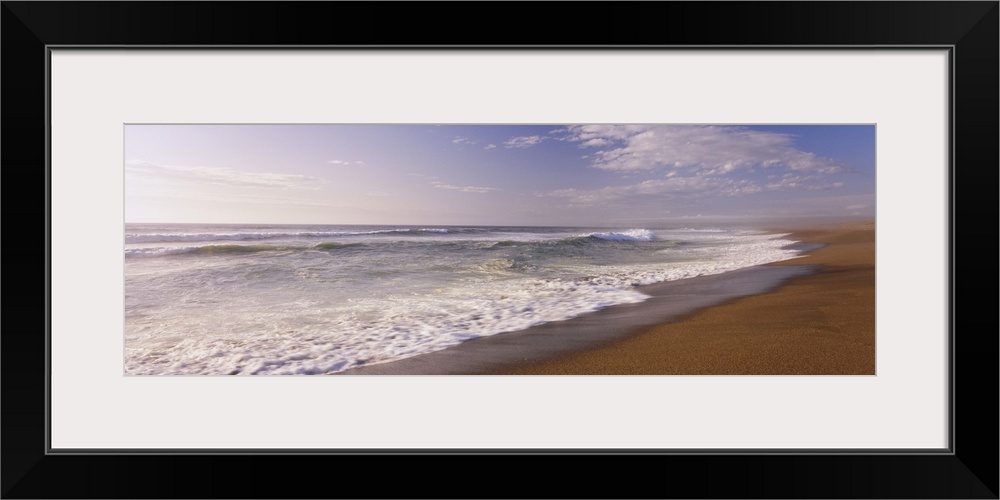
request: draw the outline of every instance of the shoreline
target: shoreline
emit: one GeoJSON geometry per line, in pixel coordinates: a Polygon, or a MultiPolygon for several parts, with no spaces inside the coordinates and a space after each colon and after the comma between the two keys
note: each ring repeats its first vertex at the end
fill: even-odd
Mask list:
{"type": "Polygon", "coordinates": [[[550,360],[522,363],[500,373],[507,374],[536,375],[632,374],[637,375],[876,375],[875,316],[875,225],[870,221],[790,230],[791,238],[804,243],[826,243],[823,247],[809,252],[803,257],[768,264],[761,267],[816,266],[817,272],[792,278],[770,292],[742,297],[727,303],[701,309],[679,321],[661,323],[599,349],[585,350],[550,360]]]}
{"type": "Polygon", "coordinates": [[[544,323],[520,330],[477,338],[440,350],[395,361],[353,368],[333,375],[487,375],[504,374],[527,363],[543,361],[603,346],[638,333],[641,329],[658,324],[676,321],[701,309],[746,296],[766,292],[781,285],[785,280],[813,272],[813,266],[789,266],[777,267],[756,266],[723,273],[641,286],[635,288],[651,297],[643,302],[619,304],[564,320],[544,323]]]}
{"type": "MultiPolygon", "coordinates": [[[[386,375],[487,375],[510,374],[540,375],[561,374],[681,374],[874,373],[874,225],[850,223],[812,229],[775,230],[774,233],[789,233],[806,256],[719,274],[642,286],[637,289],[652,297],[641,303],[617,305],[566,320],[541,324],[522,330],[475,339],[438,351],[391,362],[353,368],[333,375],[381,374],[386,375]],[[728,322],[728,330],[750,327],[754,322],[745,323],[746,311],[728,311],[732,306],[746,307],[743,301],[787,295],[781,292],[804,282],[822,288],[833,270],[847,266],[846,261],[865,261],[866,250],[845,253],[845,234],[864,241],[870,235],[871,307],[870,343],[862,340],[861,359],[870,351],[870,364],[856,360],[832,370],[822,362],[809,369],[802,362],[792,363],[771,362],[771,366],[746,367],[746,363],[708,362],[696,361],[715,355],[721,360],[733,360],[723,355],[752,339],[759,344],[761,335],[715,335],[710,339],[692,339],[692,328],[702,330],[706,325],[691,324],[707,313],[715,317],[736,314],[728,322]],[[663,328],[687,330],[687,334],[661,332],[663,328]],[[727,336],[730,347],[720,350],[720,344],[727,336]],[[673,345],[680,337],[682,350],[673,345]],[[686,355],[691,362],[678,364],[686,355]]],[[[801,320],[803,310],[791,315],[801,320]]]]}

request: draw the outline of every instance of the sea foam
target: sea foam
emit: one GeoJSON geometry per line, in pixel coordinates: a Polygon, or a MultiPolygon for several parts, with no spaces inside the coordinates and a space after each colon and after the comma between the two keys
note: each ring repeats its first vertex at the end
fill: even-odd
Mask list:
{"type": "Polygon", "coordinates": [[[655,237],[652,231],[645,229],[632,229],[627,231],[617,232],[595,233],[588,235],[591,237],[604,240],[617,241],[652,241],[655,237]]]}
{"type": "MultiPolygon", "coordinates": [[[[133,245],[126,247],[126,256],[160,256],[156,259],[125,259],[125,365],[127,374],[310,374],[333,373],[364,365],[387,362],[444,349],[470,339],[524,329],[547,322],[564,320],[618,304],[642,302],[648,298],[636,286],[714,274],[796,257],[798,252],[784,248],[791,242],[782,236],[741,231],[699,232],[641,229],[581,230],[550,228],[466,228],[462,230],[429,228],[319,228],[315,230],[245,231],[235,227],[215,232],[191,231],[185,237],[199,237],[202,245],[169,246],[172,241],[153,246],[133,245]],[[283,234],[265,243],[221,242],[243,234],[283,234]],[[330,234],[351,234],[352,240],[330,241],[330,234]],[[402,233],[408,240],[385,239],[384,235],[402,233]],[[310,241],[302,235],[324,234],[320,241],[310,241]],[[416,234],[437,234],[433,239],[416,234]]],[[[155,227],[134,234],[136,239],[180,235],[155,227]]]]}

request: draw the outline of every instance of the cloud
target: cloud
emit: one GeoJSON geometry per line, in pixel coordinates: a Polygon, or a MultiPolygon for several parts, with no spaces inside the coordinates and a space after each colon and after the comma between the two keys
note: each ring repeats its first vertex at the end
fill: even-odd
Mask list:
{"type": "Polygon", "coordinates": [[[469,139],[465,137],[457,136],[451,141],[451,142],[455,144],[476,144],[477,142],[469,139]]]}
{"type": "Polygon", "coordinates": [[[846,210],[857,210],[865,208],[867,208],[867,205],[863,204],[853,204],[845,207],[846,210]]]}
{"type": "Polygon", "coordinates": [[[761,192],[763,188],[751,181],[717,177],[691,176],[675,177],[649,180],[635,184],[620,186],[612,186],[591,190],[565,189],[548,192],[547,196],[567,199],[574,204],[589,205],[613,201],[621,199],[648,196],[667,197],[737,196],[761,192]]]}
{"type": "Polygon", "coordinates": [[[168,192],[156,192],[155,194],[141,193],[145,196],[185,202],[211,202],[217,204],[242,204],[253,206],[300,207],[331,209],[343,209],[344,205],[323,201],[313,201],[302,197],[274,196],[266,196],[258,192],[241,194],[235,193],[221,194],[215,191],[209,193],[182,191],[172,191],[168,192]]]}
{"type": "Polygon", "coordinates": [[[537,135],[527,136],[514,137],[504,142],[505,148],[528,148],[538,144],[547,138],[537,135]]]}
{"type": "Polygon", "coordinates": [[[151,177],[158,180],[167,180],[229,186],[261,187],[266,188],[297,188],[316,189],[327,181],[320,178],[302,175],[248,172],[244,172],[224,167],[174,166],[165,166],[139,161],[131,161],[126,163],[125,169],[127,173],[151,177]]]}
{"type": "Polygon", "coordinates": [[[487,193],[493,191],[499,191],[499,188],[470,186],[457,186],[440,182],[432,182],[431,184],[436,188],[452,190],[456,190],[469,193],[487,193]]]}
{"type": "Polygon", "coordinates": [[[578,125],[565,128],[562,140],[578,142],[581,148],[604,148],[591,155],[593,167],[617,171],[648,170],[684,170],[695,175],[718,175],[738,171],[746,171],[758,167],[827,174],[844,171],[845,167],[832,160],[795,148],[791,135],[752,130],[744,127],[726,126],[617,125],[578,125]]]}
{"type": "Polygon", "coordinates": [[[820,176],[810,175],[812,176],[801,176],[788,173],[784,175],[780,180],[769,182],[766,187],[769,190],[796,190],[815,191],[832,189],[845,186],[843,182],[823,182],[820,176]]]}
{"type": "Polygon", "coordinates": [[[488,150],[493,149],[497,147],[495,144],[489,144],[483,148],[486,150],[488,150]]]}
{"type": "Polygon", "coordinates": [[[596,147],[611,144],[610,140],[603,138],[598,137],[587,140],[580,145],[580,147],[596,147]]]}
{"type": "Polygon", "coordinates": [[[329,160],[327,163],[334,165],[340,165],[344,166],[355,165],[362,166],[366,164],[364,161],[358,160],[352,161],[344,160],[340,160],[334,159],[336,160],[329,160]]]}

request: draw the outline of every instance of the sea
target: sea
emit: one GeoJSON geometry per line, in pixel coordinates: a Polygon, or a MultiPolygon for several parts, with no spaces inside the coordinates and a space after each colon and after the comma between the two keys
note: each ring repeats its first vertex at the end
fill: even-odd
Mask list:
{"type": "Polygon", "coordinates": [[[800,256],[788,235],[729,228],[640,228],[306,225],[126,224],[124,236],[124,366],[126,375],[250,375],[329,374],[446,349],[472,339],[523,330],[544,323],[565,320],[615,305],[642,302],[649,298],[637,286],[722,273],[800,256]]]}

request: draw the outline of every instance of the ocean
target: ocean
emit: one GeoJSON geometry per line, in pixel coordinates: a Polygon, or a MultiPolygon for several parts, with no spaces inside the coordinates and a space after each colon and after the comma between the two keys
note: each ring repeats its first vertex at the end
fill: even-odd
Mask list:
{"type": "Polygon", "coordinates": [[[649,298],[635,288],[641,285],[717,274],[797,257],[786,234],[769,234],[747,229],[514,227],[433,226],[126,224],[124,236],[125,373],[131,375],[210,375],[329,374],[445,349],[475,338],[501,334],[574,317],[615,305],[642,302],[649,298]]]}

